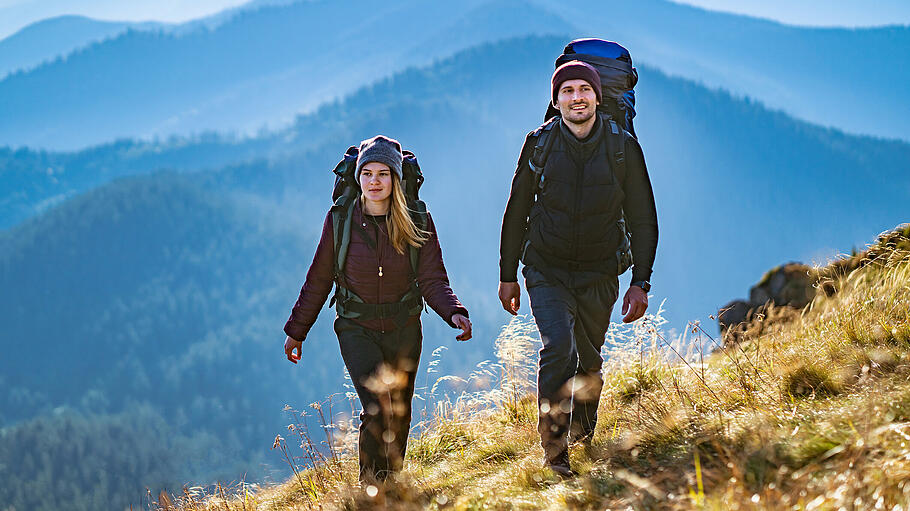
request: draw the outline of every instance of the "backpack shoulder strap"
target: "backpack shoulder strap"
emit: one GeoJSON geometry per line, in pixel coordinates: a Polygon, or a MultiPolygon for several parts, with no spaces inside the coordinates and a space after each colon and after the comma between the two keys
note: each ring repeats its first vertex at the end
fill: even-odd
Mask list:
{"type": "Polygon", "coordinates": [[[533,150],[529,156],[529,162],[532,170],[537,174],[541,174],[545,165],[550,149],[552,145],[553,137],[551,136],[553,128],[557,125],[560,120],[560,116],[554,116],[530,134],[529,139],[534,139],[534,145],[533,150]]]}
{"type": "Polygon", "coordinates": [[[624,179],[626,174],[624,149],[626,132],[616,121],[609,117],[604,118],[605,123],[607,148],[612,162],[614,166],[613,172],[624,179]]]}
{"type": "Polygon", "coordinates": [[[529,144],[534,144],[528,156],[528,161],[530,169],[535,174],[537,183],[537,190],[542,190],[544,183],[544,177],[543,172],[554,138],[552,131],[555,126],[559,123],[561,118],[555,115],[529,134],[525,143],[525,147],[529,147],[529,144]]]}
{"type": "Polygon", "coordinates": [[[340,283],[343,278],[344,267],[351,237],[351,227],[354,209],[351,197],[347,195],[343,195],[336,200],[331,209],[333,220],[333,228],[335,261],[334,270],[336,281],[340,283]]]}
{"type": "MultiPolygon", "coordinates": [[[[631,135],[620,126],[615,120],[608,116],[604,116],[606,144],[608,153],[611,163],[614,179],[625,179],[626,173],[626,166],[624,150],[626,137],[631,135]]],[[[624,273],[633,263],[631,248],[631,234],[628,229],[628,224],[623,210],[617,226],[623,235],[622,242],[616,253],[617,263],[617,275],[624,273]]]]}
{"type": "MultiPolygon", "coordinates": [[[[422,231],[426,230],[428,223],[428,217],[427,208],[425,202],[419,199],[409,202],[409,212],[417,228],[422,231]]],[[[416,282],[418,273],[419,257],[419,247],[409,246],[409,254],[413,280],[416,282]]]]}

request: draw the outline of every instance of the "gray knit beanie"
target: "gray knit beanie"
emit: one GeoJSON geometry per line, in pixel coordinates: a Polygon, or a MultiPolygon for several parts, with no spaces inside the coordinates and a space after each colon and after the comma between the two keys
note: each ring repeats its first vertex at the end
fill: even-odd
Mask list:
{"type": "Polygon", "coordinates": [[[355,178],[359,180],[359,175],[363,166],[370,162],[377,162],[385,164],[389,166],[392,172],[398,176],[400,182],[403,180],[402,164],[403,158],[400,144],[397,140],[386,137],[382,135],[377,136],[364,140],[360,143],[355,173],[355,178]]]}

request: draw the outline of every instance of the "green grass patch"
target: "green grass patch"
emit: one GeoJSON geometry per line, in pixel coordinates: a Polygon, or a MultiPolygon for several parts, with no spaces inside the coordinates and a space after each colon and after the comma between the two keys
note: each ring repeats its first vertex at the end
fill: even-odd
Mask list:
{"type": "Polygon", "coordinates": [[[886,414],[886,420],[896,422],[910,422],[910,389],[901,394],[895,399],[892,401],[886,414]]]}
{"type": "Polygon", "coordinates": [[[788,395],[801,398],[810,397],[820,398],[834,396],[840,393],[840,387],[835,381],[831,370],[814,364],[802,364],[785,373],[783,380],[783,390],[788,395]]]}
{"type": "Polygon", "coordinates": [[[421,437],[408,448],[407,459],[423,464],[434,464],[453,452],[463,452],[475,439],[469,430],[470,426],[451,422],[443,422],[436,425],[431,434],[426,434],[421,437]]]}
{"type": "Polygon", "coordinates": [[[596,467],[587,473],[582,482],[586,490],[591,494],[598,497],[614,497],[622,494],[626,487],[626,483],[616,478],[613,472],[604,467],[596,467]]]}
{"type": "Polygon", "coordinates": [[[538,419],[537,410],[537,401],[535,395],[531,395],[523,397],[516,402],[504,403],[502,412],[496,416],[502,424],[519,425],[529,425],[536,424],[538,419]]]}
{"type": "Polygon", "coordinates": [[[798,444],[793,451],[794,464],[797,468],[819,459],[836,448],[843,444],[836,440],[823,435],[813,435],[798,444]]]}
{"type": "Polygon", "coordinates": [[[518,444],[514,442],[498,442],[496,443],[488,444],[475,448],[471,454],[474,463],[501,464],[513,460],[519,457],[524,446],[518,444]]]}
{"type": "Polygon", "coordinates": [[[648,368],[630,373],[624,377],[617,392],[618,399],[623,403],[628,405],[633,403],[645,392],[652,391],[660,387],[661,385],[658,373],[654,368],[648,368]]]}

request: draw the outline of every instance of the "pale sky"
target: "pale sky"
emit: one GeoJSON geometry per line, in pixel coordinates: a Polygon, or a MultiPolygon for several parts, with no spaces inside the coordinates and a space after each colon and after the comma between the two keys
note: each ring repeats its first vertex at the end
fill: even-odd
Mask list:
{"type": "Polygon", "coordinates": [[[0,0],[0,40],[34,22],[47,18],[70,14],[76,14],[102,20],[125,21],[148,21],[181,22],[213,14],[224,9],[241,5],[250,0],[0,0]]]}
{"type": "MultiPolygon", "coordinates": [[[[180,22],[213,14],[224,9],[245,4],[247,0],[0,0],[0,39],[4,38],[27,25],[39,20],[66,14],[77,14],[102,20],[180,22]]],[[[678,2],[715,10],[766,18],[789,24],[812,26],[842,26],[851,27],[896,24],[910,25],[910,0],[673,0],[678,2]]]]}
{"type": "Polygon", "coordinates": [[[692,5],[708,9],[771,19],[787,24],[809,26],[824,26],[859,27],[889,25],[910,25],[910,1],[906,0],[671,0],[679,3],[692,5]]]}

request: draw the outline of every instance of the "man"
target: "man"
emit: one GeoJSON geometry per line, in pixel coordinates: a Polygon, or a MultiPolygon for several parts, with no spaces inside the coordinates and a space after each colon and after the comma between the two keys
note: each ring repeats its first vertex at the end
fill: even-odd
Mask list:
{"type": "Polygon", "coordinates": [[[596,412],[603,382],[601,349],[619,290],[618,274],[624,271],[621,254],[625,238],[623,215],[631,237],[632,283],[624,296],[622,310],[626,324],[642,317],[648,307],[649,282],[657,244],[657,222],[652,189],[641,149],[636,139],[596,111],[602,100],[600,77],[593,67],[576,59],[557,68],[552,77],[552,102],[560,114],[550,129],[546,162],[530,161],[535,155],[533,131],[522,150],[502,224],[499,296],[504,309],[515,316],[521,304],[517,272],[519,258],[524,264],[523,272],[533,314],[542,338],[538,375],[539,431],[547,465],[561,476],[571,476],[568,451],[569,440],[590,442],[596,423],[596,412]],[[623,147],[621,154],[609,147],[623,147]],[[611,144],[608,136],[620,137],[611,144]]]}

